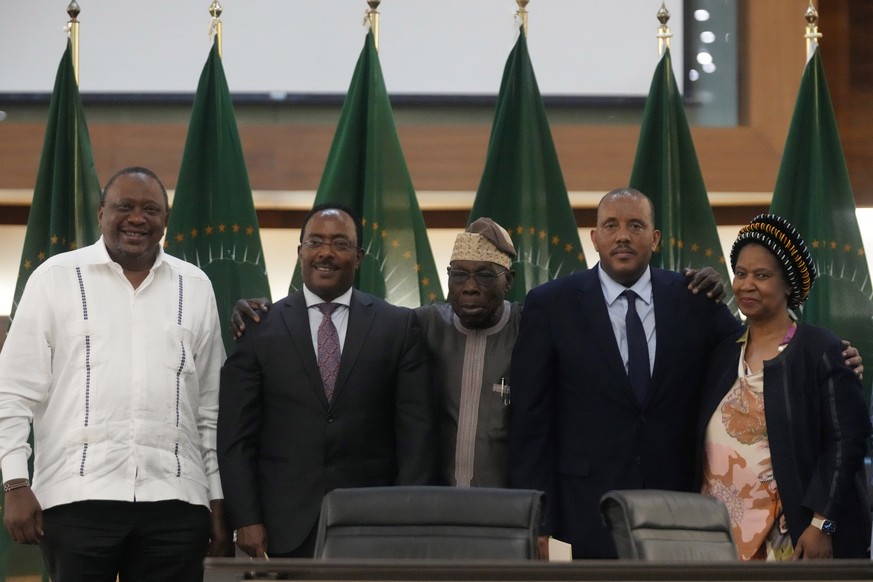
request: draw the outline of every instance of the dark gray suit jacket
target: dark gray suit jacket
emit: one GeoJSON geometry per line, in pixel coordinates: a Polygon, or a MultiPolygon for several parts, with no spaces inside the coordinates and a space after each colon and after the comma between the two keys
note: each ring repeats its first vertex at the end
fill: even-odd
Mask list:
{"type": "Polygon", "coordinates": [[[366,293],[354,291],[350,302],[348,326],[332,403],[326,400],[314,350],[304,295],[299,291],[277,302],[259,325],[251,325],[222,369],[218,429],[218,455],[226,506],[233,528],[264,523],[268,533],[268,553],[287,553],[297,548],[306,538],[317,521],[323,495],[334,488],[431,483],[434,478],[435,449],[433,405],[428,381],[427,358],[413,310],[391,305],[366,293]]]}

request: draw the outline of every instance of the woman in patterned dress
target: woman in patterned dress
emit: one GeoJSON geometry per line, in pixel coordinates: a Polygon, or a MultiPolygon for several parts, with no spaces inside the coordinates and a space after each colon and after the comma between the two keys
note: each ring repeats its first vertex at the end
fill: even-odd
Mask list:
{"type": "Polygon", "coordinates": [[[869,556],[870,515],[862,462],[871,428],[858,378],[843,362],[841,342],[831,331],[797,321],[790,310],[798,308],[807,297],[817,272],[803,239],[789,223],[776,215],[760,215],[742,229],[729,256],[734,273],[733,288],[740,311],[746,316],[746,329],[717,348],[704,389],[699,429],[702,466],[702,491],[725,501],[732,520],[734,539],[741,558],[779,560],[869,556]]]}

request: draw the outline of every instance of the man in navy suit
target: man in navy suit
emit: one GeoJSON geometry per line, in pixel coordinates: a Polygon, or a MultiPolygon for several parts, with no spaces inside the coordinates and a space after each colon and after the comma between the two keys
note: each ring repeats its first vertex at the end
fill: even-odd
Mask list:
{"type": "Polygon", "coordinates": [[[426,353],[414,313],[351,288],[363,256],[361,222],[350,209],[331,204],[315,207],[304,220],[299,252],[304,288],[277,302],[239,342],[222,369],[218,427],[218,459],[228,516],[237,533],[237,545],[250,556],[312,557],[322,496],[333,488],[395,485],[430,484],[434,477],[435,431],[426,353]],[[338,368],[329,363],[338,356],[338,368]]]}
{"type": "Polygon", "coordinates": [[[627,188],[609,192],[600,202],[592,239],[601,261],[594,268],[551,281],[528,292],[512,361],[512,401],[509,456],[510,486],[543,490],[548,496],[545,532],[572,544],[574,558],[615,558],[615,546],[599,515],[599,499],[610,489],[652,489],[691,490],[693,479],[694,428],[702,379],[712,347],[740,326],[725,305],[689,291],[684,275],[648,266],[661,235],[655,228],[652,202],[639,191],[627,188]],[[626,321],[628,305],[625,289],[635,291],[634,305],[642,325],[647,350],[649,379],[642,392],[634,392],[627,371],[629,354],[626,321]]]}

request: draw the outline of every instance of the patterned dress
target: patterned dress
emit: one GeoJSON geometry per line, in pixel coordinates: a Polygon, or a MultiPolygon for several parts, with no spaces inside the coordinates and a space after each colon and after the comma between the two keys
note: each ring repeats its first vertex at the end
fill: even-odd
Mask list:
{"type": "MultiPolygon", "coordinates": [[[[717,497],[726,504],[731,519],[734,539],[741,559],[787,560],[793,556],[793,547],[784,518],[777,484],[773,474],[765,414],[763,370],[750,371],[745,364],[746,333],[738,341],[743,343],[738,365],[738,379],[724,397],[709,422],[706,433],[703,493],[717,497]]],[[[779,350],[790,341],[794,327],[792,327],[779,350]]]]}

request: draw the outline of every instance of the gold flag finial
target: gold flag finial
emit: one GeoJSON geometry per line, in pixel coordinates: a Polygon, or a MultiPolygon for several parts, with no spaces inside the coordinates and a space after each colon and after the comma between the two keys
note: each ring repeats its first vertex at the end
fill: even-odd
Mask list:
{"type": "Polygon", "coordinates": [[[67,24],[66,29],[71,41],[72,57],[74,74],[77,85],[79,81],[79,22],[77,18],[81,10],[76,0],[72,0],[67,7],[67,13],[71,19],[67,24]]]}
{"type": "Polygon", "coordinates": [[[378,8],[382,0],[366,0],[369,7],[366,13],[366,18],[374,37],[375,48],[378,50],[379,44],[379,15],[378,8]]]}
{"type": "Polygon", "coordinates": [[[670,38],[673,36],[667,23],[671,16],[671,15],[664,1],[657,13],[657,19],[659,20],[660,24],[657,35],[658,41],[658,52],[659,56],[663,55],[665,48],[670,49],[670,38]]]}
{"type": "Polygon", "coordinates": [[[525,9],[529,2],[529,0],[516,0],[518,7],[516,14],[520,21],[526,37],[528,33],[528,11],[525,9]]]}
{"type": "Polygon", "coordinates": [[[810,1],[805,13],[805,18],[807,22],[806,28],[804,36],[806,40],[807,56],[807,61],[811,58],[815,50],[818,46],[819,39],[822,38],[822,34],[818,32],[817,22],[818,20],[818,13],[811,0],[810,1]]]}
{"type": "Polygon", "coordinates": [[[209,35],[210,39],[215,38],[217,42],[219,57],[222,57],[222,22],[220,18],[223,11],[223,9],[217,0],[213,0],[209,8],[209,12],[211,16],[209,31],[209,35]]]}

